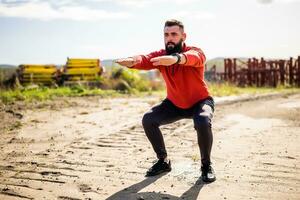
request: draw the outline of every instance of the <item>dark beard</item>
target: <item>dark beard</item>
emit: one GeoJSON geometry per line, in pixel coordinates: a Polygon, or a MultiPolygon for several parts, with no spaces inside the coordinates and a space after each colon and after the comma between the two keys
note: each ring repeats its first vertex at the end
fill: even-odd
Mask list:
{"type": "Polygon", "coordinates": [[[176,53],[180,53],[182,52],[183,40],[180,40],[179,43],[176,44],[172,42],[168,42],[165,46],[166,54],[169,55],[176,53]],[[174,46],[172,47],[168,47],[169,44],[173,44],[174,46]]]}

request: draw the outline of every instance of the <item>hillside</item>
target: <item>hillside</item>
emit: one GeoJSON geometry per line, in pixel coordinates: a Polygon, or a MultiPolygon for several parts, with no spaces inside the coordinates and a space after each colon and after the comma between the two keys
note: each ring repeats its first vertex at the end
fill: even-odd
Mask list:
{"type": "Polygon", "coordinates": [[[16,73],[16,67],[4,67],[2,64],[0,67],[0,82],[2,82],[11,78],[13,75],[14,74],[16,73]]]}
{"type": "Polygon", "coordinates": [[[17,68],[17,66],[8,64],[0,64],[0,68],[17,68]]]}
{"type": "Polygon", "coordinates": [[[224,72],[224,58],[222,57],[217,57],[206,61],[207,70],[209,71],[215,64],[216,66],[217,73],[218,72],[224,72]]]}

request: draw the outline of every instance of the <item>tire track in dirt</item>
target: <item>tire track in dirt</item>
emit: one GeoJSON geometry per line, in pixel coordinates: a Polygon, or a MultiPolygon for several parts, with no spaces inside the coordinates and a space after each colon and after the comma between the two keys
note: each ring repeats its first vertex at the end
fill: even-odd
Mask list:
{"type": "MultiPolygon", "coordinates": [[[[116,102],[113,100],[102,107],[99,112],[90,110],[86,111],[77,111],[65,112],[56,120],[65,122],[62,124],[51,124],[59,130],[58,134],[54,133],[54,129],[47,125],[48,120],[38,115],[34,117],[39,119],[29,119],[23,123],[28,125],[28,130],[21,133],[19,137],[13,137],[9,141],[10,146],[6,146],[7,149],[17,149],[7,153],[2,161],[9,161],[9,165],[0,165],[0,173],[5,175],[1,177],[1,181],[5,187],[11,187],[1,194],[13,195],[13,191],[17,188],[34,189],[34,185],[39,185],[38,190],[49,191],[58,184],[60,188],[78,181],[71,189],[77,190],[77,198],[71,195],[58,195],[58,199],[74,199],[81,198],[86,194],[93,196],[98,195],[98,191],[101,187],[92,187],[77,180],[82,180],[86,176],[94,176],[95,170],[106,168],[102,171],[96,171],[100,173],[110,172],[103,176],[108,177],[111,172],[120,172],[120,169],[111,164],[110,151],[107,149],[115,149],[116,153],[127,151],[131,146],[131,141],[127,137],[127,129],[131,130],[132,137],[138,137],[138,131],[135,130],[138,125],[136,114],[136,110],[134,106],[121,113],[119,108],[114,109],[115,104],[123,103],[127,105],[131,104],[127,100],[121,101],[116,98],[116,102]],[[90,133],[86,133],[80,128],[83,124],[86,129],[94,129],[98,125],[100,134],[96,136],[90,133]],[[26,134],[26,132],[33,132],[33,134],[42,129],[46,129],[47,134],[40,137],[36,137],[26,134]],[[107,159],[101,158],[95,159],[93,154],[99,152],[107,151],[108,156],[107,159]],[[118,109],[118,116],[121,123],[116,123],[114,114],[118,109]],[[89,119],[94,115],[100,119],[97,124],[94,119],[89,119]],[[78,118],[75,130],[68,131],[74,129],[73,120],[78,118]],[[29,159],[24,161],[25,156],[32,157],[29,159]],[[107,140],[108,136],[114,138],[113,140],[107,140]],[[54,143],[60,143],[59,147],[54,143]],[[35,152],[30,149],[37,149],[35,152]],[[100,133],[105,130],[105,134],[100,133]],[[132,115],[130,118],[126,115],[132,115]],[[52,187],[48,184],[54,184],[52,187]]],[[[26,198],[32,198],[29,196],[22,196],[15,193],[15,197],[26,198]]],[[[58,112],[53,112],[50,117],[57,116],[58,112]]],[[[144,105],[148,103],[140,102],[144,105]]],[[[49,199],[53,198],[50,194],[49,199]]]]}
{"type": "Polygon", "coordinates": [[[39,199],[104,199],[110,196],[122,198],[122,194],[127,195],[128,199],[138,199],[141,195],[150,199],[164,198],[177,199],[184,196],[196,199],[199,192],[198,199],[287,199],[296,199],[300,195],[299,188],[300,176],[298,146],[299,138],[296,118],[300,111],[293,107],[288,110],[276,109],[269,109],[288,103],[300,101],[300,95],[291,97],[257,100],[256,101],[217,106],[213,125],[214,137],[214,144],[212,158],[217,174],[218,181],[210,185],[194,185],[200,174],[200,161],[196,133],[194,129],[192,120],[186,119],[161,127],[164,135],[169,156],[172,161],[173,171],[157,180],[148,180],[144,178],[145,171],[151,166],[155,156],[141,126],[142,115],[152,106],[154,102],[159,102],[159,98],[139,99],[123,99],[101,100],[87,104],[84,100],[75,107],[56,111],[47,110],[39,112],[28,111],[23,120],[24,125],[17,135],[5,135],[5,139],[0,142],[1,149],[0,156],[0,198],[39,199]],[[129,188],[126,194],[119,191],[125,191],[129,188]]]}

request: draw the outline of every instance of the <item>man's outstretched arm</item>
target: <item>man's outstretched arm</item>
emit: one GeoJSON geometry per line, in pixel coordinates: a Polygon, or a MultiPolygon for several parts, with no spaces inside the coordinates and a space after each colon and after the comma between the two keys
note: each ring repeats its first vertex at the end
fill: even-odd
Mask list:
{"type": "Polygon", "coordinates": [[[197,48],[193,48],[185,52],[178,54],[169,55],[159,56],[151,59],[150,62],[152,62],[154,66],[169,66],[174,64],[178,64],[186,66],[197,67],[203,67],[206,59],[204,54],[201,49],[197,48]]]}
{"type": "Polygon", "coordinates": [[[156,69],[158,68],[157,65],[154,65],[154,61],[152,61],[152,57],[153,58],[163,55],[163,50],[159,50],[161,51],[156,51],[146,55],[141,55],[120,59],[115,60],[115,62],[121,65],[129,68],[147,70],[156,69]]]}
{"type": "Polygon", "coordinates": [[[178,54],[177,56],[173,55],[158,56],[158,57],[153,56],[149,56],[150,54],[146,56],[143,56],[143,55],[131,57],[120,59],[115,60],[115,62],[121,65],[129,68],[140,69],[148,70],[157,68],[157,66],[169,66],[175,64],[175,63],[182,64],[186,63],[186,57],[182,54],[178,54]]]}
{"type": "Polygon", "coordinates": [[[184,65],[188,66],[197,67],[204,67],[205,61],[206,61],[206,57],[202,50],[198,48],[194,47],[193,48],[183,53],[186,59],[186,61],[184,65]]]}
{"type": "Polygon", "coordinates": [[[115,60],[115,63],[117,63],[121,65],[126,67],[131,68],[136,65],[140,63],[140,61],[141,63],[140,58],[137,57],[139,56],[137,56],[133,57],[123,58],[115,60]]]}

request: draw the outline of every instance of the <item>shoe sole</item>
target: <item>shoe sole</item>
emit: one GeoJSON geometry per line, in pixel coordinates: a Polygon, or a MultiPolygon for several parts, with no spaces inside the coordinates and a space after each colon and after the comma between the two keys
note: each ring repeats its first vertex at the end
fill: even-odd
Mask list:
{"type": "Polygon", "coordinates": [[[216,178],[209,180],[210,179],[205,179],[201,178],[203,182],[207,183],[211,183],[217,180],[216,179],[216,178]]]}
{"type": "Polygon", "coordinates": [[[163,170],[156,172],[158,173],[152,174],[146,174],[146,178],[147,177],[155,176],[161,174],[165,172],[169,172],[173,169],[165,169],[167,170],[163,170]]]}

